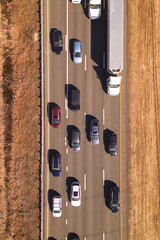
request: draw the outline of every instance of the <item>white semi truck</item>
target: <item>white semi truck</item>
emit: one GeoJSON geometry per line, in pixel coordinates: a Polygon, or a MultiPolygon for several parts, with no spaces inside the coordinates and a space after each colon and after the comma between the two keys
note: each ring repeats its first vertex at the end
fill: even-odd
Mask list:
{"type": "Polygon", "coordinates": [[[108,8],[107,17],[108,15],[107,22],[107,70],[108,76],[106,84],[107,86],[107,93],[111,96],[115,96],[119,95],[120,91],[120,87],[122,75],[123,65],[123,10],[124,0],[108,0],[108,5],[107,10],[108,8]]]}

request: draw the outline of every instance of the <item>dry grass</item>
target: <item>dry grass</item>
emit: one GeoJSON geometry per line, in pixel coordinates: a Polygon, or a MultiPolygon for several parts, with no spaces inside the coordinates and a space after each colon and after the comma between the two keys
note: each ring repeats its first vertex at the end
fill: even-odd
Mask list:
{"type": "Polygon", "coordinates": [[[138,0],[132,1],[128,0],[128,14],[127,18],[128,24],[128,62],[127,70],[128,74],[127,83],[127,100],[128,124],[127,128],[128,138],[128,159],[127,157],[128,165],[128,240],[156,240],[160,239],[160,126],[160,83],[159,79],[160,73],[160,0],[148,0],[144,1],[138,0]]]}
{"type": "Polygon", "coordinates": [[[34,41],[34,34],[38,32],[39,28],[38,22],[39,18],[38,13],[38,3],[34,0],[3,0],[1,3],[1,25],[0,29],[1,43],[0,53],[3,64],[0,69],[2,76],[1,83],[2,89],[0,89],[0,120],[1,126],[0,130],[1,142],[0,152],[2,161],[0,161],[0,196],[1,200],[0,207],[0,239],[34,239],[38,239],[39,233],[39,161],[39,148],[40,134],[39,115],[40,111],[39,106],[40,102],[39,97],[39,63],[38,59],[39,55],[38,49],[40,44],[34,41]]]}

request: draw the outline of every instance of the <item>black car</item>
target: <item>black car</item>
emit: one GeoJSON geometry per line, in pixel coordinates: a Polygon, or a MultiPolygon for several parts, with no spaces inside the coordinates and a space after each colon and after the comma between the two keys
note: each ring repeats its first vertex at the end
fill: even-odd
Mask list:
{"type": "Polygon", "coordinates": [[[116,213],[118,213],[120,209],[120,200],[119,187],[115,186],[111,186],[113,187],[110,187],[110,194],[109,207],[111,211],[111,212],[116,213]]]}
{"type": "Polygon", "coordinates": [[[111,132],[108,136],[108,152],[110,155],[111,156],[116,156],[117,154],[117,135],[113,132],[111,132]]]}
{"type": "Polygon", "coordinates": [[[57,55],[61,55],[63,52],[63,43],[62,36],[62,32],[58,30],[54,30],[53,35],[53,45],[54,51],[57,55]]]}
{"type": "Polygon", "coordinates": [[[69,233],[68,236],[67,240],[79,240],[79,236],[77,234],[73,233],[69,233]]]}
{"type": "Polygon", "coordinates": [[[72,89],[71,94],[71,107],[72,111],[79,111],[80,109],[80,91],[77,89],[72,89]]]}
{"type": "Polygon", "coordinates": [[[52,172],[53,176],[57,177],[61,175],[61,155],[58,153],[56,153],[52,155],[52,172]]]}

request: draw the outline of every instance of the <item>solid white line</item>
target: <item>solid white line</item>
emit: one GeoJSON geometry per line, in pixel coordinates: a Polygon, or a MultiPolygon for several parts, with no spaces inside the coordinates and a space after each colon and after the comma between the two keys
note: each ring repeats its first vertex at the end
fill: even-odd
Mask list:
{"type": "Polygon", "coordinates": [[[66,201],[66,208],[68,205],[68,201],[66,201]]]}
{"type": "Polygon", "coordinates": [[[86,192],[86,174],[84,174],[84,189],[86,192]]]}
{"type": "Polygon", "coordinates": [[[105,52],[103,52],[103,68],[105,68],[105,52]]]}
{"type": "Polygon", "coordinates": [[[105,125],[105,109],[103,107],[103,125],[105,125]]]}
{"type": "Polygon", "coordinates": [[[84,237],[84,240],[86,240],[86,237],[84,237]]]}
{"type": "Polygon", "coordinates": [[[68,220],[66,218],[66,226],[68,224],[68,220]]]}
{"type": "Polygon", "coordinates": [[[65,35],[65,50],[67,53],[68,49],[68,37],[69,36],[65,35]]]}
{"type": "MultiPolygon", "coordinates": [[[[68,2],[67,0],[66,11],[67,9],[66,18],[66,85],[67,83],[66,95],[67,101],[68,99],[68,2]]],[[[68,106],[67,105],[65,106],[66,108],[66,117],[68,120],[68,106]]],[[[64,103],[66,104],[66,102],[64,103]]]]}
{"type": "Polygon", "coordinates": [[[105,240],[105,233],[103,231],[103,240],[105,240]]]}
{"type": "MultiPolygon", "coordinates": [[[[49,25],[50,27],[49,22],[49,0],[47,3],[47,64],[48,68],[47,70],[48,76],[47,80],[48,84],[48,90],[47,88],[48,96],[48,104],[49,102],[50,97],[49,94],[49,90],[50,74],[50,68],[49,53],[49,25]]],[[[49,221],[48,223],[49,217],[49,208],[47,205],[47,240],[49,236],[49,221]]],[[[48,124],[48,150],[50,146],[49,145],[49,138],[50,134],[49,133],[50,133],[49,128],[49,122],[48,124]]],[[[47,189],[49,186],[49,174],[47,174],[47,189]]]]}
{"type": "Polygon", "coordinates": [[[86,67],[86,54],[85,57],[85,72],[87,68],[86,67]]]}
{"type": "Polygon", "coordinates": [[[66,154],[68,154],[68,148],[66,148],[66,154]]]}
{"type": "Polygon", "coordinates": [[[105,175],[105,170],[103,168],[103,185],[104,187],[105,175]]]}
{"type": "Polygon", "coordinates": [[[68,166],[66,166],[66,170],[68,173],[68,166]]]}

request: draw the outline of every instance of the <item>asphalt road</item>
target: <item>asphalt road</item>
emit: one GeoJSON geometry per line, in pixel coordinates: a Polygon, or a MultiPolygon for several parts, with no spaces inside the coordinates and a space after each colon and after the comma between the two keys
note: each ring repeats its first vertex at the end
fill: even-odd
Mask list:
{"type": "Polygon", "coordinates": [[[110,185],[115,183],[121,187],[120,144],[120,116],[121,118],[120,96],[114,97],[108,96],[105,91],[105,82],[106,72],[105,68],[106,44],[106,9],[102,9],[102,17],[98,20],[92,21],[88,18],[87,11],[84,0],[83,4],[74,5],[70,1],[60,0],[49,0],[44,2],[44,107],[44,134],[43,199],[43,239],[53,240],[55,239],[59,240],[66,239],[69,233],[75,232],[82,239],[91,239],[97,240],[101,239],[114,240],[126,239],[126,237],[122,237],[123,226],[122,222],[125,217],[125,207],[123,212],[116,214],[111,213],[107,205],[107,199],[103,197],[110,185]],[[82,197],[81,206],[76,208],[71,206],[67,193],[67,187],[74,177],[81,183],[82,197]],[[114,131],[118,137],[118,155],[115,157],[111,157],[105,152],[104,136],[108,130],[114,131]],[[100,145],[93,145],[88,141],[87,136],[89,122],[92,117],[99,119],[100,125],[100,145]],[[49,166],[50,155],[54,149],[61,153],[62,161],[62,175],[57,178],[53,177],[50,171],[49,166]],[[58,56],[52,51],[51,42],[52,31],[55,28],[63,32],[64,51],[62,55],[58,56]],[[73,152],[69,146],[67,137],[73,125],[78,127],[81,133],[81,150],[78,152],[73,152]],[[68,107],[68,103],[67,99],[68,93],[73,86],[77,87],[80,91],[80,111],[76,112],[72,112],[68,107]],[[54,103],[61,107],[62,115],[62,123],[60,129],[54,129],[50,123],[50,114],[51,108],[54,103]],[[77,65],[72,62],[72,49],[74,38],[82,41],[83,58],[82,63],[77,65]],[[59,218],[54,218],[51,210],[52,200],[52,196],[58,192],[62,197],[62,216],[59,218]]]}

